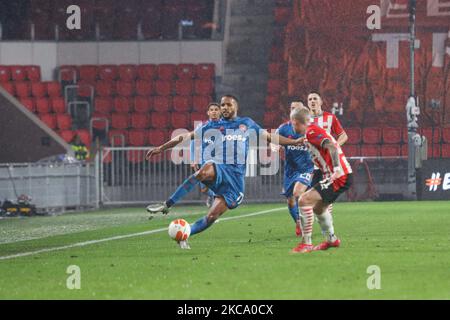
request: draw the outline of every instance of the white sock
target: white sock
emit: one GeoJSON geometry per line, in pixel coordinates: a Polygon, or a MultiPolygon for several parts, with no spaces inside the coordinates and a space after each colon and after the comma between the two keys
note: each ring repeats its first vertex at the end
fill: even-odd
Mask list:
{"type": "Polygon", "coordinates": [[[336,240],[336,237],[334,233],[333,218],[328,209],[321,214],[322,215],[317,215],[318,220],[324,235],[327,239],[327,241],[332,242],[336,240]]]}
{"type": "Polygon", "coordinates": [[[313,208],[310,206],[303,206],[305,207],[300,207],[301,215],[301,225],[302,231],[303,243],[308,244],[312,244],[312,235],[313,223],[314,219],[313,208]]]}

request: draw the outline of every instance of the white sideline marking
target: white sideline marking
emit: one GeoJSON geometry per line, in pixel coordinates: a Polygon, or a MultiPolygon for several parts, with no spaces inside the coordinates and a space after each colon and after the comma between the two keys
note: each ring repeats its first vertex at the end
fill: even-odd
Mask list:
{"type": "MultiPolygon", "coordinates": [[[[57,251],[78,247],[82,247],[94,244],[116,240],[119,240],[128,238],[141,236],[153,234],[165,231],[168,229],[166,228],[157,229],[138,233],[135,233],[123,235],[100,239],[81,242],[63,246],[50,248],[47,248],[34,251],[26,252],[5,256],[0,256],[0,260],[7,260],[21,257],[34,255],[42,253],[57,251]]],[[[261,211],[238,216],[222,218],[220,221],[224,221],[237,219],[260,215],[277,211],[281,210],[286,208],[282,207],[284,208],[279,208],[261,211]]],[[[219,223],[219,220],[215,221],[219,223]]]]}

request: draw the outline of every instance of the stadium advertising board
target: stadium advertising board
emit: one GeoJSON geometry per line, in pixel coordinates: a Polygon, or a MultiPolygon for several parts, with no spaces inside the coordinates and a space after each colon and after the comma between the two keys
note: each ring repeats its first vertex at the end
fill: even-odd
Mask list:
{"type": "Polygon", "coordinates": [[[422,200],[450,200],[450,161],[447,159],[439,159],[437,160],[430,160],[424,161],[423,166],[421,172],[422,177],[420,180],[420,186],[422,193],[422,200]]]}

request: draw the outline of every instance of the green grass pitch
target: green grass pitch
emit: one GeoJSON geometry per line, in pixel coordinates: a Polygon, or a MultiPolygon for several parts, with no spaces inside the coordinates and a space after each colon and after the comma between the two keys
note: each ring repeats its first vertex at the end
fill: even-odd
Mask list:
{"type": "MultiPolygon", "coordinates": [[[[290,254],[290,250],[297,244],[293,223],[283,203],[268,205],[243,205],[238,209],[226,213],[222,218],[241,217],[237,219],[223,219],[206,231],[190,239],[192,250],[183,252],[168,236],[166,231],[140,235],[133,234],[164,228],[176,217],[184,217],[191,223],[206,212],[206,207],[175,207],[169,216],[159,216],[149,221],[143,209],[115,209],[50,217],[0,219],[0,299],[253,299],[450,299],[450,202],[394,202],[390,203],[339,203],[334,206],[335,228],[342,241],[342,248],[306,254],[290,254]],[[81,273],[81,289],[70,290],[66,287],[67,269],[71,265],[79,266],[81,273]],[[371,275],[366,270],[373,265],[379,266],[381,273],[381,289],[369,290],[366,281],[371,275]],[[269,210],[273,211],[251,216],[246,215],[269,210]],[[101,243],[94,240],[107,239],[101,243]]],[[[322,241],[317,223],[314,230],[314,243],[322,241]]]]}

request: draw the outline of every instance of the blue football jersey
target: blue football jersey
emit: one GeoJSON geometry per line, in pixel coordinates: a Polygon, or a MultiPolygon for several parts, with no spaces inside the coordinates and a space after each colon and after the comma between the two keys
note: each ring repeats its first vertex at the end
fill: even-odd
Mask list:
{"type": "MultiPolygon", "coordinates": [[[[306,145],[302,145],[296,146],[290,145],[288,146],[284,146],[285,150],[285,159],[284,172],[285,178],[291,177],[299,173],[311,173],[314,168],[312,160],[307,148],[306,145]]],[[[282,136],[287,138],[294,139],[302,138],[304,135],[296,133],[293,128],[291,122],[287,122],[279,127],[277,130],[277,133],[282,136]]]]}
{"type": "Polygon", "coordinates": [[[195,130],[195,135],[194,139],[197,146],[201,144],[201,162],[202,164],[208,161],[213,161],[219,164],[223,164],[235,166],[239,173],[245,174],[248,151],[251,143],[256,145],[261,127],[251,119],[246,117],[238,117],[231,120],[222,119],[218,121],[210,121],[195,130]]]}

